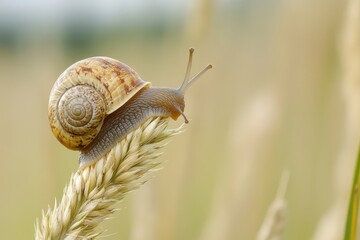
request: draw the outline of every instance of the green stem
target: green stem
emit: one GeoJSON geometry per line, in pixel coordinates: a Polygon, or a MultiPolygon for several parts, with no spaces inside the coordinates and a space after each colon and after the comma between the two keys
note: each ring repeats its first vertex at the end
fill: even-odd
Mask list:
{"type": "Polygon", "coordinates": [[[344,240],[356,240],[357,230],[358,206],[359,208],[359,194],[358,189],[360,185],[359,179],[360,169],[360,147],[359,147],[356,165],[351,192],[351,193],[348,210],[347,219],[345,229],[345,233],[344,240]]]}

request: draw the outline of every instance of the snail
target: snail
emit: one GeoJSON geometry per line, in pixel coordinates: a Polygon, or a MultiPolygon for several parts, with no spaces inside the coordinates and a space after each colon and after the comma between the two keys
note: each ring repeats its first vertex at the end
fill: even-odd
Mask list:
{"type": "Polygon", "coordinates": [[[185,104],[184,94],[191,84],[212,66],[208,65],[190,80],[190,74],[194,49],[190,48],[188,62],[184,81],[179,88],[151,87],[151,83],[143,80],[135,71],[125,64],[117,60],[106,57],[91,57],[75,63],[68,68],[59,76],[52,89],[50,95],[48,109],[50,125],[54,136],[67,148],[80,151],[79,161],[81,166],[94,163],[108,152],[112,147],[129,133],[137,128],[149,118],[156,117],[171,118],[175,120],[182,114],[186,124],[188,121],[184,113],[185,104]]]}

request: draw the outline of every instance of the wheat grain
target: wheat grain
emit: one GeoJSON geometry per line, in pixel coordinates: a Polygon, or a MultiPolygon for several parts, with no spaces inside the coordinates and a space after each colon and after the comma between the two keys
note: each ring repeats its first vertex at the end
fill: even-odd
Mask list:
{"type": "Polygon", "coordinates": [[[182,128],[165,130],[169,121],[157,118],[153,118],[145,122],[142,126],[135,130],[117,144],[109,153],[94,164],[89,166],[81,167],[71,177],[69,184],[65,187],[62,199],[59,204],[56,201],[52,211],[49,207],[46,213],[43,212],[41,222],[37,220],[35,228],[35,239],[93,239],[100,235],[103,231],[97,229],[97,225],[106,219],[115,211],[114,204],[124,198],[126,193],[135,189],[142,185],[147,179],[148,172],[161,162],[153,160],[162,154],[157,151],[166,144],[166,140],[180,132],[182,128]]]}

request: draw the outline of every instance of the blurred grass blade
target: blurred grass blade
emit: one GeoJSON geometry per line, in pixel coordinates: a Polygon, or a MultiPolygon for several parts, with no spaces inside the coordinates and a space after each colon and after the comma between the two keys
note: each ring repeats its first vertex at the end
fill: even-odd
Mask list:
{"type": "Polygon", "coordinates": [[[353,182],[351,190],[351,196],[350,198],[348,211],[346,224],[345,229],[345,235],[344,240],[356,240],[357,228],[358,209],[359,203],[359,194],[358,190],[359,186],[360,161],[360,147],[359,147],[356,165],[353,182]]]}

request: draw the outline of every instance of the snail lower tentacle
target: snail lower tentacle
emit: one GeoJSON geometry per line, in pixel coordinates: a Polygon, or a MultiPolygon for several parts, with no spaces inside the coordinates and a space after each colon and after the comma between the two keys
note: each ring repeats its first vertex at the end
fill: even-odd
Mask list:
{"type": "Polygon", "coordinates": [[[184,102],[182,96],[176,98],[175,89],[165,88],[147,88],[139,92],[124,105],[120,108],[105,118],[104,122],[100,131],[93,141],[85,148],[81,150],[81,153],[79,159],[81,165],[91,164],[106,154],[106,153],[129,133],[134,130],[151,117],[171,117],[175,119],[182,113],[177,110],[179,109],[184,110],[184,102]]]}

